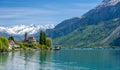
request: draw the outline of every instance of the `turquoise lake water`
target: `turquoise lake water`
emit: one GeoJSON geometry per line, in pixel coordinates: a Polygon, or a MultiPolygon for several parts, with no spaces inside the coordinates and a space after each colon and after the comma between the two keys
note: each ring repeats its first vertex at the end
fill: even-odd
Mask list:
{"type": "Polygon", "coordinates": [[[108,50],[110,49],[106,50],[83,50],[75,49],[77,50],[66,49],[68,50],[52,51],[22,51],[12,52],[8,53],[0,54],[0,70],[120,70],[120,50],[108,50]]]}

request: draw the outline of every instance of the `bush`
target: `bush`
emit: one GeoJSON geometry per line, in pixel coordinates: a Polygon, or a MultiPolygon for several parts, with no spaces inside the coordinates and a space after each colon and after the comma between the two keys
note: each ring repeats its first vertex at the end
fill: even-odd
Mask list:
{"type": "Polygon", "coordinates": [[[35,48],[36,50],[39,46],[39,43],[29,43],[25,42],[27,43],[23,43],[23,45],[30,48],[35,48]]]}
{"type": "Polygon", "coordinates": [[[50,38],[46,38],[46,44],[48,47],[52,47],[52,39],[50,38]]]}
{"type": "Polygon", "coordinates": [[[25,50],[27,49],[23,44],[22,42],[17,43],[19,44],[19,46],[25,50]]]}

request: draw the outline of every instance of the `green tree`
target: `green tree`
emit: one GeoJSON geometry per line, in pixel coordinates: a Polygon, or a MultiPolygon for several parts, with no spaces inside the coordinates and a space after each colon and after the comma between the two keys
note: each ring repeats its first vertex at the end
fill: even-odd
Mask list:
{"type": "Polygon", "coordinates": [[[0,52],[3,48],[2,45],[2,41],[0,39],[0,52]]]}
{"type": "Polygon", "coordinates": [[[0,47],[0,51],[5,52],[3,51],[8,51],[9,50],[9,46],[8,39],[5,37],[0,37],[0,43],[1,41],[0,47]]]}
{"type": "Polygon", "coordinates": [[[7,39],[12,40],[14,41],[14,38],[15,37],[11,36],[7,39]]]}
{"type": "Polygon", "coordinates": [[[46,33],[42,31],[40,31],[40,44],[42,45],[46,45],[46,33]]]}
{"type": "Polygon", "coordinates": [[[46,38],[46,44],[48,47],[52,47],[52,39],[50,38],[46,38]]]}

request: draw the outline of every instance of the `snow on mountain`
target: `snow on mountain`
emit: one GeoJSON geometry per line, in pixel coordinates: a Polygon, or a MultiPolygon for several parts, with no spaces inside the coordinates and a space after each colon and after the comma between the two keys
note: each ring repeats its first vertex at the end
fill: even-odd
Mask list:
{"type": "Polygon", "coordinates": [[[38,33],[40,30],[44,30],[45,31],[47,29],[52,29],[56,26],[54,24],[40,25],[37,26],[33,24],[32,24],[28,26],[24,25],[18,25],[11,27],[1,27],[0,25],[0,33],[5,33],[11,35],[24,35],[25,32],[28,32],[30,35],[38,33]]]}
{"type": "Polygon", "coordinates": [[[100,2],[100,6],[99,4],[100,7],[107,6],[115,5],[120,2],[120,0],[103,0],[101,4],[100,2]]]}

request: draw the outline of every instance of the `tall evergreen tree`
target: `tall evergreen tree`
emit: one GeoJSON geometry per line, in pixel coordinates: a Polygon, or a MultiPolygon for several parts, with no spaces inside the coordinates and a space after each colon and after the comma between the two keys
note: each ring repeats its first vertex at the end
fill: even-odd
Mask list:
{"type": "Polygon", "coordinates": [[[38,42],[42,45],[46,45],[46,36],[45,32],[41,31],[40,32],[40,42],[38,42]]]}
{"type": "Polygon", "coordinates": [[[44,39],[44,45],[46,45],[46,33],[45,32],[43,33],[44,39]]]}

